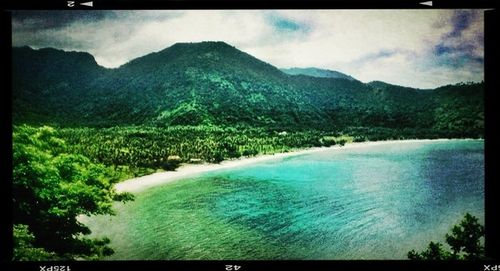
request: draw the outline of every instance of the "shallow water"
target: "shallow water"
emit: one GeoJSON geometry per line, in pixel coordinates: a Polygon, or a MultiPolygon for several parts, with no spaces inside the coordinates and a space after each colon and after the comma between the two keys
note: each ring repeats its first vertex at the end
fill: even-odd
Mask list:
{"type": "Polygon", "coordinates": [[[117,213],[115,217],[104,216],[94,217],[86,221],[95,236],[108,236],[116,253],[107,259],[135,259],[140,260],[167,259],[404,259],[410,249],[422,250],[431,240],[444,241],[444,234],[468,212],[484,220],[484,141],[477,140],[437,141],[393,143],[349,149],[331,150],[282,158],[237,168],[217,171],[153,188],[137,194],[134,202],[116,205],[117,213]]]}

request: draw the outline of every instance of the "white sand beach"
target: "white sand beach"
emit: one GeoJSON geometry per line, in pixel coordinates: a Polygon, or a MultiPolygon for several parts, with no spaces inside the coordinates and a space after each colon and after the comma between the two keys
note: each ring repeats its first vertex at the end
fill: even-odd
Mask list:
{"type": "Polygon", "coordinates": [[[116,190],[119,192],[139,192],[152,187],[195,176],[205,173],[218,170],[235,168],[252,164],[286,157],[325,151],[331,150],[333,149],[342,150],[394,143],[439,141],[446,141],[450,139],[417,139],[415,140],[403,140],[381,141],[373,141],[352,143],[348,143],[343,146],[336,145],[331,147],[318,147],[300,150],[284,153],[268,154],[223,161],[219,164],[212,164],[208,163],[202,164],[185,164],[173,171],[161,172],[126,180],[115,185],[116,190]]]}

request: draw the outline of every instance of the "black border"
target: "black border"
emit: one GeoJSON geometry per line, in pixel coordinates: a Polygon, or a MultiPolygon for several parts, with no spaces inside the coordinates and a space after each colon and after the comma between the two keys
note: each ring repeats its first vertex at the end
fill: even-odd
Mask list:
{"type": "Polygon", "coordinates": [[[23,0],[25,1],[8,0],[4,9],[11,10],[49,10],[58,9],[67,10],[128,9],[479,9],[495,8],[495,0],[432,0],[433,5],[431,6],[420,4],[431,0],[74,0],[75,4],[74,7],[68,7],[67,0],[23,0]],[[79,3],[93,1],[93,7],[79,5],[79,3]]]}
{"type": "MultiPolygon", "coordinates": [[[[373,270],[396,271],[416,270],[423,271],[435,270],[444,271],[484,271],[486,266],[494,267],[492,266],[500,265],[498,261],[418,261],[400,260],[392,261],[388,260],[340,261],[315,261],[300,260],[272,261],[259,261],[226,260],[222,261],[117,261],[81,262],[22,262],[9,264],[10,270],[16,270],[39,271],[41,266],[64,266],[69,267],[71,271],[108,270],[141,270],[148,271],[161,270],[184,271],[203,270],[226,271],[226,265],[235,265],[240,266],[239,271],[295,270],[314,271],[350,270],[354,271],[373,270]]],[[[69,271],[60,269],[55,271],[69,271]]]]}
{"type": "Polygon", "coordinates": [[[498,55],[499,48],[498,37],[498,10],[487,10],[485,13],[485,101],[485,197],[485,228],[486,232],[485,245],[487,256],[493,259],[500,260],[500,234],[499,236],[500,225],[498,217],[495,217],[495,212],[498,207],[498,203],[497,198],[499,194],[499,188],[498,181],[499,177],[498,158],[499,151],[498,132],[496,124],[500,123],[497,108],[495,96],[498,89],[498,71],[496,67],[499,60],[498,55]]]}
{"type": "Polygon", "coordinates": [[[12,112],[11,105],[12,95],[11,78],[10,74],[11,68],[11,17],[8,12],[2,11],[1,15],[2,27],[1,29],[3,38],[1,55],[3,62],[3,77],[0,95],[0,106],[1,112],[0,117],[3,121],[0,121],[1,133],[1,141],[0,152],[1,158],[0,166],[2,181],[0,181],[0,192],[1,206],[5,206],[4,219],[1,219],[0,238],[1,242],[0,251],[1,262],[12,258],[12,248],[13,243],[12,226],[12,217],[13,213],[12,208],[12,167],[12,131],[11,116],[12,112]]]}
{"type": "MultiPolygon", "coordinates": [[[[496,124],[500,124],[494,92],[498,91],[498,76],[496,66],[500,47],[497,41],[498,10],[494,10],[497,6],[496,1],[482,0],[435,0],[432,7],[419,4],[427,0],[331,0],[327,1],[317,0],[168,0],[94,0],[93,8],[77,5],[72,8],[67,7],[66,0],[34,0],[18,1],[12,0],[3,4],[2,17],[2,53],[4,68],[1,96],[2,140],[0,152],[4,159],[0,165],[3,179],[0,183],[1,201],[6,211],[1,222],[0,253],[2,270],[41,270],[40,266],[66,266],[71,269],[51,271],[125,270],[226,270],[226,265],[239,265],[242,271],[251,270],[370,270],[468,270],[487,270],[486,266],[500,268],[499,237],[500,224],[495,216],[497,206],[499,169],[496,162],[499,151],[498,133],[496,131],[496,124]],[[485,189],[485,221],[486,233],[485,244],[488,261],[429,261],[383,260],[309,261],[307,260],[261,261],[224,260],[220,261],[111,261],[59,262],[11,262],[12,233],[11,188],[12,170],[11,160],[12,156],[11,93],[11,78],[10,74],[11,62],[11,23],[10,10],[63,10],[150,9],[449,9],[469,8],[478,9],[486,9],[485,14],[485,189]]],[[[76,3],[87,2],[91,0],[75,0],[76,3]]]]}

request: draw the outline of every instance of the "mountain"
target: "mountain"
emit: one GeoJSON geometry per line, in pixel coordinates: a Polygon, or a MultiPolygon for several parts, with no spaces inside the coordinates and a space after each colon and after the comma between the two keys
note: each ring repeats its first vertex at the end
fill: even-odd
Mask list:
{"type": "Polygon", "coordinates": [[[141,123],[146,122],[171,125],[184,124],[194,125],[199,124],[247,124],[270,125],[274,123],[292,125],[297,122],[304,124],[314,123],[312,119],[324,119],[326,116],[316,109],[289,81],[288,77],[276,68],[245,53],[223,42],[204,42],[200,43],[178,43],[162,51],[144,56],[129,62],[99,81],[100,90],[96,89],[95,96],[99,97],[98,104],[84,111],[95,112],[102,116],[111,116],[117,121],[128,118],[141,123]],[[102,99],[100,92],[103,88],[108,93],[120,88],[119,94],[114,96],[112,101],[102,99]],[[121,114],[118,107],[130,109],[121,114]]]}
{"type": "Polygon", "coordinates": [[[13,107],[12,112],[13,120],[25,120],[29,122],[58,123],[61,117],[65,119],[79,118],[80,113],[73,110],[81,101],[81,97],[86,97],[92,82],[108,71],[97,64],[93,56],[87,53],[77,52],[70,52],[49,48],[34,50],[29,47],[21,47],[12,49],[12,69],[13,107]]]}
{"type": "Polygon", "coordinates": [[[372,81],[366,84],[370,86],[373,88],[378,89],[382,89],[390,87],[394,87],[398,85],[395,85],[391,84],[381,81],[372,81]]]}
{"type": "Polygon", "coordinates": [[[315,67],[303,68],[299,68],[295,67],[293,68],[283,69],[279,69],[283,72],[290,75],[304,75],[308,76],[324,78],[345,79],[352,81],[357,81],[354,78],[341,72],[324,69],[314,68],[315,67]]]}
{"type": "Polygon", "coordinates": [[[343,130],[354,127],[431,130],[438,128],[445,131],[475,135],[483,133],[480,119],[485,110],[481,98],[484,94],[482,83],[451,86],[434,90],[423,90],[390,85],[368,84],[344,78],[318,77],[303,75],[290,76],[277,68],[223,42],[203,42],[199,43],[177,43],[163,50],[137,58],[115,69],[107,69],[98,65],[90,54],[49,49],[34,50],[28,47],[12,48],[13,123],[45,124],[67,126],[105,126],[146,124],[158,126],[191,125],[255,126],[290,130],[299,129],[343,130]],[[460,119],[479,119],[474,124],[469,121],[461,123],[460,119]],[[449,109],[457,109],[458,113],[450,114],[449,109]],[[445,126],[449,119],[453,125],[445,126]],[[460,109],[466,103],[466,109],[460,109]]]}

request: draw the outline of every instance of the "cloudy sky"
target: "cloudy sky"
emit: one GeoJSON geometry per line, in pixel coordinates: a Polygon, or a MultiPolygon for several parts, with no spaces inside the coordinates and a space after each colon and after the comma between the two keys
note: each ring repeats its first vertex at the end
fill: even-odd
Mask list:
{"type": "Polygon", "coordinates": [[[224,41],[260,59],[280,68],[297,67],[315,67],[336,70],[350,75],[364,82],[379,80],[395,84],[423,88],[431,88],[452,83],[483,80],[484,48],[483,11],[479,10],[247,10],[125,11],[19,11],[12,14],[12,36],[13,46],[30,46],[34,48],[52,47],[72,51],[83,51],[91,53],[99,64],[106,67],[117,67],[137,57],[166,48],[177,42],[195,42],[211,40],[224,41]]]}

